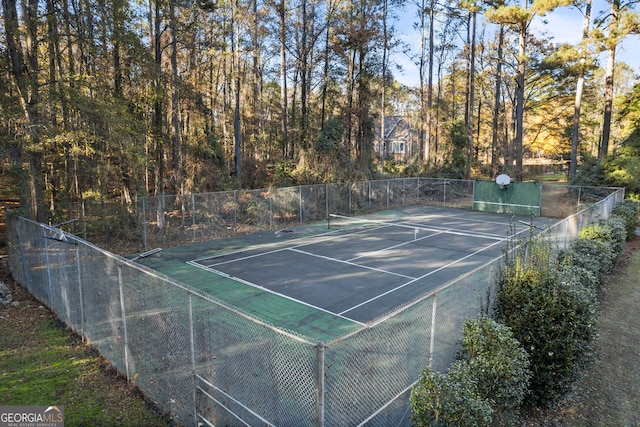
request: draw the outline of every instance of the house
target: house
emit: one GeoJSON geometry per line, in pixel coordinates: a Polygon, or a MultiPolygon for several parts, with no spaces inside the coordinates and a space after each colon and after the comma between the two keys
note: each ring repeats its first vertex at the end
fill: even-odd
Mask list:
{"type": "Polygon", "coordinates": [[[381,142],[382,144],[382,153],[384,153],[384,158],[392,158],[397,161],[407,161],[410,157],[419,153],[419,130],[412,126],[401,116],[386,116],[384,122],[384,130],[385,136],[383,140],[381,137],[381,119],[375,119],[375,133],[373,147],[374,155],[380,156],[381,152],[381,142]]]}

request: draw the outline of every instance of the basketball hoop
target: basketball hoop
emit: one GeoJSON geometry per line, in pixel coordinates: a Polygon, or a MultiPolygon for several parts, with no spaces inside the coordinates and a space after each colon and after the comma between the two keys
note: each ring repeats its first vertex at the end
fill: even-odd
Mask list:
{"type": "Polygon", "coordinates": [[[499,185],[501,190],[504,190],[506,186],[510,184],[511,180],[511,178],[506,174],[501,174],[497,176],[495,182],[499,185]]]}

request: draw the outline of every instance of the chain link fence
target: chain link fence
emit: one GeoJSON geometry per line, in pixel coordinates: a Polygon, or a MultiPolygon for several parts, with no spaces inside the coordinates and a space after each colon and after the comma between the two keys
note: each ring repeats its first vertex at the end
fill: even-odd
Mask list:
{"type": "MultiPolygon", "coordinates": [[[[323,221],[329,213],[353,215],[416,204],[471,208],[474,181],[415,179],[391,180],[152,198],[146,197],[137,204],[109,209],[105,203],[71,205],[51,213],[52,224],[79,218],[58,228],[9,213],[7,230],[10,268],[16,279],[56,312],[59,318],[99,350],[122,373],[179,424],[219,426],[410,426],[409,391],[427,364],[443,372],[454,359],[463,319],[475,316],[487,304],[500,259],[480,267],[349,334],[324,343],[278,328],[237,308],[88,242],[78,236],[109,237],[104,246],[117,246],[136,241],[146,247],[224,237],[238,233],[285,227],[300,223],[323,221]]],[[[542,186],[543,213],[574,209],[569,216],[545,232],[565,248],[585,224],[609,216],[614,206],[624,198],[624,190],[558,186],[542,186]]]]}

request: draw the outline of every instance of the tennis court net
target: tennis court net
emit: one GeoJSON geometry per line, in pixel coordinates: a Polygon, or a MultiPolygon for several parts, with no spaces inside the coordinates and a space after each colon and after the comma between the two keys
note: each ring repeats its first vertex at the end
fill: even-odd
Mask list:
{"type": "Polygon", "coordinates": [[[391,236],[400,235],[404,236],[409,235],[416,239],[425,235],[438,234],[444,234],[494,240],[503,240],[509,236],[508,222],[501,223],[497,221],[493,222],[471,222],[464,218],[450,218],[443,220],[438,217],[434,220],[427,220],[423,217],[405,217],[389,219],[377,217],[357,217],[334,214],[328,214],[328,229],[333,230],[337,233],[341,232],[351,234],[372,232],[381,237],[385,235],[391,236]]]}

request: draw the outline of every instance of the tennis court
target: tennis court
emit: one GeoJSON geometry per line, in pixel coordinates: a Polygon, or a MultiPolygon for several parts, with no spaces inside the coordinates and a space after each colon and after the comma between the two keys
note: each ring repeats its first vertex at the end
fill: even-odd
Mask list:
{"type": "Polygon", "coordinates": [[[509,237],[520,236],[529,232],[533,219],[535,227],[545,228],[550,225],[550,219],[512,216],[438,207],[415,206],[392,211],[387,211],[356,218],[332,215],[328,222],[166,249],[138,261],[275,325],[304,335],[327,339],[358,328],[414,300],[499,257],[509,237]]]}
{"type": "MultiPolygon", "coordinates": [[[[610,215],[616,203],[624,199],[624,190],[579,187],[553,188],[554,200],[538,191],[541,210],[551,217],[573,209],[567,201],[577,198],[579,211],[562,220],[473,211],[486,196],[475,182],[419,178],[232,193],[153,198],[142,204],[144,253],[124,259],[63,230],[14,215],[8,236],[11,273],[92,344],[122,373],[135,380],[141,389],[181,424],[238,425],[408,425],[410,389],[426,365],[442,373],[456,357],[463,320],[477,315],[492,299],[490,292],[504,248],[511,244],[510,236],[528,237],[529,230],[548,229],[542,238],[556,241],[561,249],[575,239],[583,226],[610,215]],[[356,219],[329,213],[365,215],[356,219]],[[178,241],[191,243],[177,247],[166,247],[178,241]]],[[[518,193],[514,185],[512,194],[496,188],[504,197],[491,200],[490,206],[531,207],[532,201],[511,197],[518,193]]]]}

